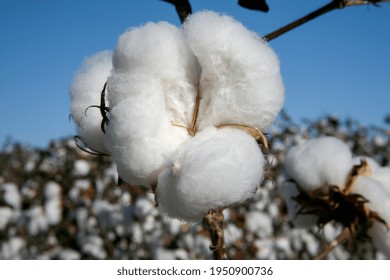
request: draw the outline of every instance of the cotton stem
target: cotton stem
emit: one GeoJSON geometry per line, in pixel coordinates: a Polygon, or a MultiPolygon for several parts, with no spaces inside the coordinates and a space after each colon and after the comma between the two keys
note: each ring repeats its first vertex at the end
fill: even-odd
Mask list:
{"type": "Polygon", "coordinates": [[[334,240],[327,244],[323,250],[313,259],[318,260],[320,260],[324,258],[336,247],[340,244],[344,242],[353,237],[352,234],[351,230],[349,228],[345,228],[341,234],[334,240]]]}
{"type": "Polygon", "coordinates": [[[208,230],[211,240],[212,245],[210,247],[213,253],[214,259],[219,260],[226,259],[226,253],[224,247],[224,230],[223,226],[224,222],[224,216],[220,208],[216,210],[211,210],[205,215],[203,219],[203,223],[204,227],[208,230]]]}
{"type": "Polygon", "coordinates": [[[316,18],[320,16],[336,9],[341,9],[345,7],[369,4],[370,3],[375,5],[378,2],[384,2],[382,1],[374,1],[352,0],[333,0],[333,1],[322,7],[291,23],[279,29],[264,36],[264,40],[270,41],[287,32],[299,26],[316,18]]]}

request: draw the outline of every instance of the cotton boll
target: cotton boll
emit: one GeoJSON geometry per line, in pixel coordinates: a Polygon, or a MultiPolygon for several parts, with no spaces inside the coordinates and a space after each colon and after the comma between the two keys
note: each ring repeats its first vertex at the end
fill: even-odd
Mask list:
{"type": "Polygon", "coordinates": [[[80,176],[80,177],[88,175],[91,169],[91,167],[89,163],[85,160],[79,159],[74,162],[73,172],[75,176],[80,176]]]}
{"type": "Polygon", "coordinates": [[[21,206],[22,199],[17,185],[13,183],[5,183],[1,185],[0,186],[0,195],[1,193],[6,204],[13,207],[15,209],[19,209],[21,206]]]}
{"type": "Polygon", "coordinates": [[[256,35],[245,28],[242,24],[227,16],[221,16],[213,12],[205,11],[189,16],[184,25],[184,32],[190,48],[198,59],[202,69],[200,81],[201,97],[199,119],[199,125],[201,129],[209,125],[217,126],[221,124],[244,124],[256,127],[261,131],[270,126],[281,108],[284,100],[284,89],[279,70],[279,62],[276,55],[269,46],[256,35]]]}
{"type": "Polygon", "coordinates": [[[11,208],[7,207],[0,207],[0,231],[4,231],[7,225],[11,220],[13,216],[13,212],[11,208]]]}
{"type": "Polygon", "coordinates": [[[86,59],[78,72],[73,79],[70,90],[71,96],[71,114],[77,126],[78,135],[87,146],[92,149],[104,153],[108,153],[103,143],[103,133],[101,130],[101,125],[102,117],[99,108],[90,108],[87,110],[88,107],[94,105],[100,106],[100,100],[101,92],[112,68],[112,53],[109,51],[102,51],[86,59]]]}
{"type": "Polygon", "coordinates": [[[45,212],[48,224],[50,225],[54,225],[58,224],[61,220],[62,216],[61,193],[61,188],[57,183],[53,182],[49,182],[45,185],[44,189],[45,201],[44,209],[45,207],[45,212]]]}
{"type": "Polygon", "coordinates": [[[157,195],[160,209],[169,216],[191,222],[200,222],[203,216],[211,209],[222,208],[243,202],[253,196],[263,177],[264,158],[256,141],[248,134],[240,130],[228,128],[218,129],[210,126],[179,147],[169,164],[162,172],[158,178],[157,195]]]}
{"type": "Polygon", "coordinates": [[[166,112],[164,98],[161,81],[147,76],[139,75],[128,77],[124,75],[114,75],[109,82],[113,85],[110,92],[110,96],[121,95],[125,95],[121,102],[111,107],[109,117],[110,121],[106,129],[105,140],[105,145],[108,148],[117,167],[119,175],[122,179],[131,184],[151,185],[155,183],[158,175],[163,167],[165,160],[170,157],[179,145],[188,139],[188,135],[185,129],[171,125],[171,120],[166,112]]]}
{"type": "MultiPolygon", "coordinates": [[[[359,176],[355,183],[353,187],[352,192],[364,196],[368,201],[367,206],[371,211],[375,211],[390,227],[390,195],[379,182],[374,179],[367,177],[359,176]]],[[[384,225],[376,221],[368,231],[368,235],[371,237],[374,244],[378,250],[379,250],[387,256],[387,258],[390,258],[390,233],[384,225]]]]}
{"type": "Polygon", "coordinates": [[[317,139],[310,140],[300,145],[294,147],[289,150],[286,156],[285,164],[288,175],[297,182],[298,185],[307,191],[311,191],[320,188],[326,184],[330,184],[342,187],[344,183],[352,165],[352,157],[351,152],[347,145],[340,140],[332,137],[321,137],[317,139]]]}
{"type": "Polygon", "coordinates": [[[269,237],[272,234],[273,230],[273,226],[271,217],[261,212],[257,212],[251,211],[253,212],[249,212],[246,218],[246,224],[248,231],[256,235],[261,238],[269,237]]]}

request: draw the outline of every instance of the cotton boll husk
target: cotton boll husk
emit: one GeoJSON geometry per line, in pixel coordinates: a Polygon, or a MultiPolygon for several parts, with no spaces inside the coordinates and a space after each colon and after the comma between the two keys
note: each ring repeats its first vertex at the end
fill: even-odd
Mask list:
{"type": "Polygon", "coordinates": [[[284,100],[284,88],[280,74],[278,58],[273,51],[260,37],[246,29],[242,24],[227,16],[221,16],[213,12],[206,11],[194,14],[187,19],[184,25],[184,32],[190,48],[198,59],[202,69],[200,82],[201,98],[198,124],[201,129],[209,125],[217,126],[221,124],[245,124],[255,127],[261,131],[270,126],[281,108],[284,100]]]}
{"type": "Polygon", "coordinates": [[[71,97],[71,114],[77,126],[78,135],[87,146],[92,149],[103,153],[107,153],[107,149],[104,147],[103,140],[103,133],[101,130],[101,125],[102,117],[99,108],[87,108],[92,105],[100,106],[100,100],[101,92],[112,68],[112,52],[108,51],[102,51],[86,59],[72,81],[70,89],[71,97]]]}
{"type": "MultiPolygon", "coordinates": [[[[359,176],[355,183],[353,187],[352,192],[364,196],[368,201],[367,206],[370,210],[375,211],[390,227],[390,194],[386,191],[381,183],[376,180],[368,177],[359,176]]],[[[387,256],[387,258],[390,258],[390,233],[384,225],[376,221],[368,231],[368,235],[371,237],[374,244],[378,250],[379,250],[387,256]]]]}
{"type": "Polygon", "coordinates": [[[364,160],[367,162],[372,172],[374,172],[380,168],[382,167],[373,159],[373,158],[365,156],[357,156],[353,158],[353,165],[357,165],[361,164],[361,161],[364,160]]]}
{"type": "Polygon", "coordinates": [[[299,208],[299,204],[292,198],[298,196],[299,192],[297,187],[295,183],[289,182],[285,182],[287,183],[282,184],[280,188],[281,193],[283,198],[286,203],[288,214],[288,219],[295,227],[300,228],[305,228],[307,229],[313,227],[316,223],[318,219],[316,216],[307,214],[298,214],[299,208]]]}
{"type": "Polygon", "coordinates": [[[190,140],[179,147],[166,169],[163,170],[158,179],[157,194],[160,209],[170,217],[189,222],[200,222],[205,214],[211,209],[222,208],[243,202],[253,196],[263,177],[263,168],[265,160],[257,143],[250,135],[243,131],[229,128],[218,129],[209,126],[190,140]]]}
{"type": "Polygon", "coordinates": [[[344,183],[352,165],[352,155],[350,150],[344,142],[333,137],[321,137],[316,139],[310,140],[300,145],[291,148],[287,153],[285,162],[286,170],[290,178],[294,179],[300,187],[307,191],[311,191],[320,188],[326,184],[336,185],[337,186],[342,187],[344,183]]]}
{"type": "Polygon", "coordinates": [[[106,128],[105,143],[110,152],[118,170],[119,176],[124,180],[131,184],[136,184],[147,185],[154,184],[167,158],[169,158],[179,145],[188,139],[188,135],[185,129],[177,127],[171,125],[171,120],[166,111],[163,91],[163,87],[159,79],[141,75],[135,75],[128,77],[124,75],[114,75],[109,81],[112,85],[110,91],[110,96],[120,95],[127,91],[130,93],[119,103],[111,107],[109,117],[110,121],[106,128]]]}
{"type": "MultiPolygon", "coordinates": [[[[113,57],[114,71],[121,73],[125,73],[128,75],[143,73],[152,76],[157,77],[161,80],[166,101],[166,107],[173,120],[187,125],[191,118],[195,99],[200,72],[200,68],[195,56],[189,51],[184,36],[179,28],[166,22],[160,22],[158,23],[149,23],[143,26],[129,30],[121,36],[115,50],[113,57]]],[[[114,95],[110,100],[110,104],[116,105],[121,102],[124,96],[120,95],[114,95]]],[[[125,95],[130,92],[124,92],[125,95]]]]}

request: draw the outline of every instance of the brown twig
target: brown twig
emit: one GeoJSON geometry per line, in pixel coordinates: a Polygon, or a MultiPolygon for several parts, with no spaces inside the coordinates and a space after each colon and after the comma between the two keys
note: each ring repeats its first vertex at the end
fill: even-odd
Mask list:
{"type": "Polygon", "coordinates": [[[192,12],[192,8],[190,3],[189,0],[161,0],[170,3],[174,5],[177,13],[180,19],[181,23],[185,23],[184,22],[188,15],[190,15],[192,12]]]}
{"type": "Polygon", "coordinates": [[[219,260],[226,259],[226,253],[224,247],[224,226],[223,228],[224,221],[224,217],[221,209],[220,208],[216,210],[210,210],[204,217],[202,222],[205,227],[208,231],[210,236],[212,245],[211,244],[210,248],[213,252],[214,259],[219,260]]]}
{"type": "Polygon", "coordinates": [[[375,5],[379,2],[388,2],[381,0],[373,0],[369,1],[361,0],[333,0],[333,1],[322,7],[291,23],[279,29],[264,36],[264,41],[270,41],[287,32],[299,26],[320,16],[336,9],[341,9],[348,6],[355,6],[360,5],[371,4],[375,5]]]}
{"type": "Polygon", "coordinates": [[[197,121],[199,112],[200,100],[201,98],[200,93],[200,88],[198,84],[198,86],[197,93],[195,101],[194,112],[193,110],[191,125],[189,129],[189,132],[191,136],[194,136],[197,132],[197,121]]]}
{"type": "Polygon", "coordinates": [[[324,258],[336,247],[340,244],[344,242],[353,237],[352,234],[351,230],[348,228],[344,228],[343,232],[334,240],[327,244],[323,250],[313,259],[316,260],[320,260],[324,258]]]}

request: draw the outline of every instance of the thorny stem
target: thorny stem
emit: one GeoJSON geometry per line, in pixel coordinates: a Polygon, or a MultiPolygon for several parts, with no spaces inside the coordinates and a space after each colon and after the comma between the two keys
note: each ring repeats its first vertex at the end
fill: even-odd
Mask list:
{"type": "Polygon", "coordinates": [[[343,232],[334,240],[327,244],[323,250],[313,259],[316,260],[320,260],[324,258],[336,247],[340,244],[348,240],[353,237],[352,234],[351,230],[348,228],[344,228],[343,232]]]}
{"type": "Polygon", "coordinates": [[[227,258],[224,246],[224,230],[223,226],[224,222],[224,216],[220,207],[219,209],[215,210],[210,210],[204,217],[202,222],[204,226],[208,231],[210,236],[212,245],[211,244],[210,248],[213,252],[214,259],[218,260],[222,260],[227,258]]]}
{"type": "Polygon", "coordinates": [[[270,41],[287,32],[299,26],[316,18],[320,16],[336,9],[341,9],[348,6],[353,6],[369,4],[374,4],[374,5],[378,2],[384,2],[380,0],[377,1],[373,0],[369,1],[365,0],[333,0],[333,1],[322,7],[291,23],[275,31],[270,33],[263,37],[265,41],[270,41]]]}

